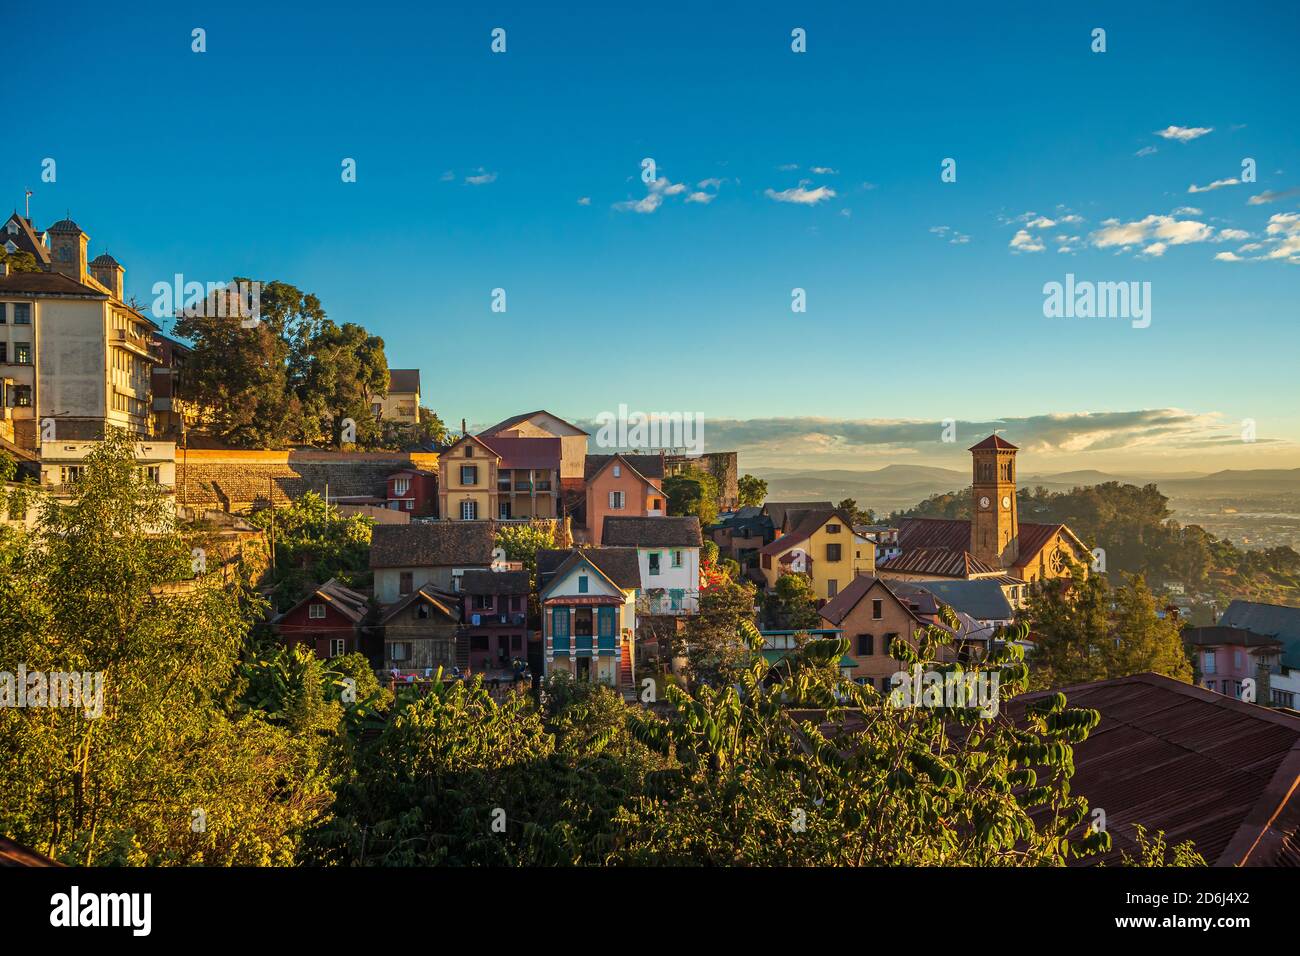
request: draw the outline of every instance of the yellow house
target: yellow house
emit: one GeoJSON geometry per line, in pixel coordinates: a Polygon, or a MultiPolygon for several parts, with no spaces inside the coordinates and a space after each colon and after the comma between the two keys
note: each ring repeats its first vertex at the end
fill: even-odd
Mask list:
{"type": "Polygon", "coordinates": [[[768,588],[773,588],[781,575],[788,573],[804,573],[812,581],[815,594],[820,599],[832,599],[856,577],[863,574],[875,574],[875,546],[854,533],[850,516],[838,509],[815,508],[787,515],[786,533],[760,550],[760,567],[768,588]]]}
{"type": "Polygon", "coordinates": [[[448,448],[439,458],[439,513],[442,518],[453,520],[483,520],[495,517],[493,510],[496,493],[500,456],[479,438],[467,434],[448,448]]]}

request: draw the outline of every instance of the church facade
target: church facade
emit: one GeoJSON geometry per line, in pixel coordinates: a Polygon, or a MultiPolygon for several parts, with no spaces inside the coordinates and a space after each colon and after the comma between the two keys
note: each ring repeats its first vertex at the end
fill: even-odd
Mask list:
{"type": "Polygon", "coordinates": [[[1066,525],[1020,522],[1016,492],[1016,446],[994,434],[968,449],[972,456],[972,519],[905,518],[898,523],[900,553],[877,566],[879,577],[910,580],[996,579],[1010,587],[1069,576],[1072,563],[1090,567],[1094,558],[1085,544],[1066,525]]]}

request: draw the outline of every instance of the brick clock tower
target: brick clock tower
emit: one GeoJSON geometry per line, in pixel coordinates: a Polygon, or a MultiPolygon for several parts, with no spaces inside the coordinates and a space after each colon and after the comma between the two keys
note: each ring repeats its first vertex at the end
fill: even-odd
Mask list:
{"type": "Polygon", "coordinates": [[[970,553],[976,558],[994,567],[1010,568],[1018,558],[1018,527],[1015,473],[1015,458],[1017,447],[993,434],[969,449],[973,457],[972,509],[970,553]]]}

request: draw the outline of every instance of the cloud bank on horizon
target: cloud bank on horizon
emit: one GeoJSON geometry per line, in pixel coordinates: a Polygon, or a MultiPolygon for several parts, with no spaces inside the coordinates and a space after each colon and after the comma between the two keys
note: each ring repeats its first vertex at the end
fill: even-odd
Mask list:
{"type": "Polygon", "coordinates": [[[973,421],[862,419],[858,420],[805,417],[705,420],[703,431],[706,450],[736,450],[743,470],[767,468],[878,468],[893,463],[953,465],[966,462],[966,448],[995,432],[1020,447],[1024,461],[1032,458],[1038,467],[1110,467],[1177,463],[1179,468],[1219,468],[1300,467],[1300,448],[1290,441],[1267,437],[1266,423],[1233,421],[1216,412],[1203,413],[1169,408],[1105,412],[1080,412],[973,421]],[[954,440],[944,441],[945,427],[954,440]]]}

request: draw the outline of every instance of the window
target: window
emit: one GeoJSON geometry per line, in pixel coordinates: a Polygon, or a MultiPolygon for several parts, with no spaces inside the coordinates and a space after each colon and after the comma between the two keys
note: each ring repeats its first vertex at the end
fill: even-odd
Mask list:
{"type": "Polygon", "coordinates": [[[397,662],[402,661],[408,661],[411,656],[411,644],[408,642],[393,642],[388,644],[388,651],[390,660],[397,662]]]}
{"type": "Polygon", "coordinates": [[[841,526],[838,524],[828,524],[824,527],[827,534],[838,534],[841,530],[841,526]]]}
{"type": "Polygon", "coordinates": [[[409,511],[413,511],[413,507],[414,503],[413,499],[409,499],[405,501],[405,510],[409,511]]]}
{"type": "Polygon", "coordinates": [[[593,613],[592,608],[588,607],[574,608],[573,632],[575,637],[589,637],[593,636],[593,613]]]}
{"type": "Polygon", "coordinates": [[[609,508],[613,510],[622,510],[624,507],[624,493],[620,491],[611,491],[609,494],[609,508]]]}
{"type": "Polygon", "coordinates": [[[13,362],[16,364],[31,364],[31,347],[30,343],[22,342],[14,342],[14,355],[13,362]]]}
{"type": "Polygon", "coordinates": [[[1243,655],[1241,650],[1234,650],[1234,668],[1240,669],[1243,664],[1243,655]]]}
{"type": "Polygon", "coordinates": [[[1290,708],[1294,708],[1295,704],[1295,693],[1283,690],[1273,689],[1271,692],[1271,701],[1276,706],[1290,708]]]}
{"type": "Polygon", "coordinates": [[[680,550],[674,550],[672,553],[672,566],[675,568],[681,568],[683,565],[683,552],[680,550]]]}
{"type": "Polygon", "coordinates": [[[585,574],[581,574],[578,579],[578,591],[583,594],[588,593],[589,587],[589,577],[585,574]]]}
{"type": "Polygon", "coordinates": [[[670,608],[675,611],[681,610],[685,591],[682,589],[670,589],[670,608]]]}
{"type": "Polygon", "coordinates": [[[309,619],[324,619],[326,616],[325,610],[325,605],[320,603],[313,603],[309,605],[309,619]]]}
{"type": "Polygon", "coordinates": [[[837,562],[841,560],[842,546],[838,543],[834,544],[828,544],[826,547],[826,560],[830,562],[837,562]]]}
{"type": "Polygon", "coordinates": [[[838,583],[837,579],[828,579],[827,585],[828,591],[828,598],[834,598],[838,592],[838,583]]]}
{"type": "Polygon", "coordinates": [[[64,466],[60,468],[60,483],[65,485],[75,483],[81,478],[82,466],[64,466]]]}
{"type": "Polygon", "coordinates": [[[7,363],[7,342],[0,342],[0,364],[7,363]]]}
{"type": "Polygon", "coordinates": [[[470,465],[460,467],[460,483],[464,486],[475,486],[477,483],[477,466],[470,465]]]}
{"type": "Polygon", "coordinates": [[[431,608],[429,604],[422,601],[415,606],[414,617],[419,620],[426,620],[431,618],[431,608]]]}
{"type": "Polygon", "coordinates": [[[900,636],[895,632],[885,633],[882,643],[882,653],[892,653],[892,643],[900,636]]]}
{"type": "Polygon", "coordinates": [[[511,503],[507,501],[499,503],[498,514],[499,520],[511,520],[511,503]]]}
{"type": "Polygon", "coordinates": [[[480,611],[492,609],[493,603],[490,595],[475,594],[472,599],[472,604],[474,609],[480,611]]]}
{"type": "Polygon", "coordinates": [[[329,654],[330,658],[342,656],[346,653],[346,639],[342,638],[335,638],[330,640],[330,649],[329,654]]]}
{"type": "Polygon", "coordinates": [[[872,600],[872,619],[879,620],[883,618],[883,600],[879,599],[872,600]]]}
{"type": "Polygon", "coordinates": [[[552,610],[552,638],[563,641],[567,645],[569,634],[570,617],[568,608],[557,607],[552,610]]]}
{"type": "Polygon", "coordinates": [[[14,391],[15,401],[15,405],[19,407],[30,407],[32,403],[31,390],[31,386],[27,385],[16,385],[14,391]]]}
{"type": "Polygon", "coordinates": [[[772,565],[772,559],[770,554],[762,554],[761,564],[763,569],[771,569],[772,565]]]}
{"type": "Polygon", "coordinates": [[[460,507],[460,514],[461,520],[475,520],[477,517],[477,501],[462,501],[460,507]]]}
{"type": "Polygon", "coordinates": [[[865,633],[857,635],[857,653],[861,656],[874,656],[874,634],[865,633]]]}
{"type": "Polygon", "coordinates": [[[651,510],[662,510],[662,500],[657,498],[653,498],[651,505],[651,510]]]}
{"type": "Polygon", "coordinates": [[[648,560],[649,574],[653,576],[661,574],[660,561],[661,556],[659,552],[650,552],[648,555],[648,560]]]}
{"type": "Polygon", "coordinates": [[[399,573],[399,595],[410,595],[413,591],[413,572],[407,571],[403,571],[399,573]]]}
{"type": "Polygon", "coordinates": [[[6,324],[6,317],[8,304],[0,301],[0,324],[6,324]]]}
{"type": "Polygon", "coordinates": [[[18,325],[31,325],[31,303],[13,303],[13,324],[18,325]]]}
{"type": "Polygon", "coordinates": [[[1207,651],[1203,653],[1202,673],[1207,674],[1216,674],[1216,655],[1214,651],[1207,651]]]}
{"type": "Polygon", "coordinates": [[[612,638],[615,634],[615,608],[611,607],[602,607],[598,609],[598,636],[605,638],[612,638]]]}
{"type": "Polygon", "coordinates": [[[394,482],[394,496],[404,496],[409,489],[411,482],[409,478],[397,478],[394,482]]]}
{"type": "Polygon", "coordinates": [[[615,464],[613,467],[613,477],[617,478],[621,476],[621,465],[615,464]]]}
{"type": "Polygon", "coordinates": [[[469,458],[473,458],[473,446],[468,444],[465,447],[465,452],[464,457],[469,458]]]}
{"type": "Polygon", "coordinates": [[[1206,682],[1206,688],[1211,691],[1216,691],[1217,685],[1216,681],[1211,680],[1206,682]]]}

